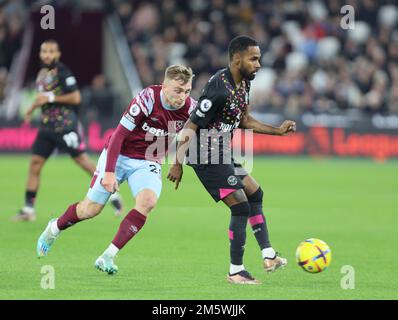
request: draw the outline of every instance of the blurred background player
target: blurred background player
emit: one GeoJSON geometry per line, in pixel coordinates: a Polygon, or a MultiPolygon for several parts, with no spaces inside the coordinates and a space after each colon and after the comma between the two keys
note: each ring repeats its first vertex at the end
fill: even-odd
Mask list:
{"type": "Polygon", "coordinates": [[[177,155],[182,154],[170,169],[168,179],[176,183],[176,189],[182,177],[182,161],[185,150],[196,133],[198,157],[189,163],[204,186],[216,202],[221,200],[231,209],[231,217],[229,229],[230,249],[231,264],[229,273],[227,278],[229,282],[243,284],[259,284],[260,282],[253,278],[243,265],[243,260],[247,220],[251,224],[254,234],[262,252],[265,271],[271,272],[287,264],[287,260],[278,256],[270,242],[262,205],[263,197],[263,191],[259,185],[232,157],[230,150],[230,143],[233,130],[237,128],[250,129],[257,133],[273,135],[284,135],[295,130],[295,122],[288,120],[283,122],[280,127],[275,127],[259,122],[248,113],[249,101],[250,81],[254,79],[260,67],[260,48],[255,40],[246,36],[238,36],[229,43],[229,67],[221,70],[211,77],[204,89],[196,108],[185,125],[177,147],[177,155]],[[218,147],[214,148],[213,142],[204,143],[201,129],[205,129],[204,133],[206,141],[217,139],[218,147]],[[220,135],[216,136],[208,134],[208,130],[214,130],[220,135]],[[229,139],[224,133],[230,134],[229,139]]]}
{"type": "MultiPolygon", "coordinates": [[[[81,96],[76,79],[72,73],[60,60],[61,53],[58,42],[54,40],[45,40],[40,47],[41,69],[38,74],[36,84],[38,93],[34,102],[25,114],[25,121],[30,122],[32,114],[36,109],[41,108],[41,119],[39,131],[33,144],[25,195],[25,205],[13,219],[17,221],[32,221],[36,218],[34,206],[37,193],[39,189],[41,171],[48,158],[53,152],[55,148],[68,153],[78,165],[90,175],[94,174],[95,166],[85,151],[85,145],[79,129],[78,110],[81,100],[81,96]]],[[[116,213],[119,214],[122,208],[122,203],[118,194],[114,194],[112,202],[116,213]]]]}
{"type": "Polygon", "coordinates": [[[99,270],[112,274],[119,270],[114,263],[115,254],[133,237],[137,234],[144,225],[148,215],[156,205],[161,192],[162,183],[161,178],[161,161],[168,149],[170,136],[181,130],[191,111],[196,105],[196,101],[189,97],[192,87],[192,69],[177,64],[166,68],[163,85],[152,85],[141,91],[131,102],[101,154],[96,170],[86,197],[83,201],[70,205],[64,214],[57,219],[52,219],[40,237],[37,244],[37,253],[39,257],[46,255],[61,231],[81,221],[92,218],[99,214],[113,192],[118,190],[120,184],[126,180],[136,200],[135,207],[129,212],[121,223],[118,231],[110,245],[94,264],[99,270]]]}

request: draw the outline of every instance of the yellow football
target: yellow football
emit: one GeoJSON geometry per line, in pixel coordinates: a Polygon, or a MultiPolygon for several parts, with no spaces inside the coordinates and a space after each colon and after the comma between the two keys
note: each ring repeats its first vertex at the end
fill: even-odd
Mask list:
{"type": "Polygon", "coordinates": [[[332,258],[331,250],[327,244],[323,241],[319,239],[314,238],[310,238],[300,243],[296,251],[296,260],[299,266],[301,267],[306,271],[312,273],[318,273],[324,271],[330,265],[332,258]]]}

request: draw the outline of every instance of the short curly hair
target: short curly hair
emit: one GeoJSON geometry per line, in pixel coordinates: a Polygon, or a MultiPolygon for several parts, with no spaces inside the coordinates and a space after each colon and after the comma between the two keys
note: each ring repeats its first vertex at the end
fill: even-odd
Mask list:
{"type": "Polygon", "coordinates": [[[234,54],[239,52],[239,53],[244,51],[249,47],[254,46],[258,46],[258,44],[256,40],[248,36],[242,35],[243,36],[238,36],[232,39],[229,44],[228,48],[229,60],[232,61],[234,54]]]}

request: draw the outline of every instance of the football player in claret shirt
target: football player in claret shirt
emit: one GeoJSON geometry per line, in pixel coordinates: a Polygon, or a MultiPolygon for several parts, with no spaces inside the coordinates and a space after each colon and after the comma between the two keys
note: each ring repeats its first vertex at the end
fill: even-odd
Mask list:
{"type": "Polygon", "coordinates": [[[175,183],[177,188],[182,176],[182,162],[191,140],[196,136],[197,145],[196,149],[197,159],[188,158],[188,163],[194,170],[199,179],[215,201],[223,201],[229,208],[231,212],[231,217],[229,229],[230,249],[230,268],[227,278],[228,282],[243,284],[257,284],[262,283],[252,277],[243,264],[243,259],[247,220],[251,225],[255,236],[262,253],[265,271],[271,272],[287,264],[287,260],[279,256],[274,250],[269,240],[266,220],[263,213],[263,191],[257,182],[233,159],[230,144],[232,132],[236,128],[251,129],[256,133],[275,135],[285,135],[296,130],[296,124],[292,121],[284,121],[280,127],[274,127],[260,122],[253,118],[248,111],[250,83],[254,78],[260,67],[260,50],[256,40],[246,36],[240,36],[233,39],[229,45],[229,68],[222,69],[210,78],[202,93],[197,106],[186,123],[178,139],[176,163],[170,168],[168,179],[175,183]],[[217,148],[213,148],[213,143],[202,143],[207,140],[212,142],[216,140],[217,148]],[[214,136],[215,131],[219,136],[214,136]],[[208,136],[204,141],[203,136],[208,136]],[[229,133],[229,139],[225,138],[229,133]]]}
{"type": "Polygon", "coordinates": [[[88,192],[84,200],[70,205],[62,216],[49,222],[46,228],[39,238],[37,245],[37,253],[39,257],[47,254],[60,232],[81,221],[92,218],[99,214],[112,193],[116,191],[122,182],[127,181],[133,195],[136,199],[135,207],[127,214],[121,223],[118,231],[108,248],[104,252],[95,262],[96,268],[109,274],[116,273],[118,269],[114,262],[115,255],[133,237],[137,234],[144,225],[148,215],[156,205],[160,195],[162,186],[161,175],[161,162],[167,151],[171,138],[181,130],[190,113],[196,106],[196,101],[190,97],[192,86],[192,70],[184,66],[174,65],[166,69],[163,84],[150,86],[141,91],[131,102],[124,113],[116,129],[110,138],[100,156],[95,173],[88,192]]]}
{"type": "MultiPolygon", "coordinates": [[[[45,40],[40,47],[40,54],[41,67],[36,80],[36,85],[38,94],[33,104],[27,111],[25,117],[25,122],[30,122],[31,116],[34,110],[41,108],[41,116],[40,127],[37,135],[32,147],[32,154],[26,187],[25,198],[25,205],[13,219],[17,221],[33,221],[36,217],[34,206],[37,193],[39,189],[41,170],[55,148],[68,153],[80,167],[92,176],[95,170],[95,163],[91,161],[86,152],[84,142],[80,131],[79,133],[78,109],[80,105],[81,98],[76,79],[72,73],[63,63],[59,61],[61,54],[58,43],[54,40],[45,40]]],[[[122,208],[121,198],[115,193],[110,201],[115,209],[115,213],[119,214],[122,208]]]]}

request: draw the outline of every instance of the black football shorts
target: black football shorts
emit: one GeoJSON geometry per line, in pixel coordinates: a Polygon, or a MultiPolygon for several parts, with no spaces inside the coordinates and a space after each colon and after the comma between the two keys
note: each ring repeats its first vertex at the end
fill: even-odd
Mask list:
{"type": "Polygon", "coordinates": [[[37,155],[47,158],[51,155],[56,147],[61,152],[69,153],[71,157],[76,157],[85,152],[84,144],[81,137],[77,132],[73,131],[65,133],[57,133],[43,130],[39,130],[35,140],[32,147],[32,154],[37,155]]]}
{"type": "Polygon", "coordinates": [[[213,198],[217,202],[221,200],[230,194],[237,190],[245,188],[242,181],[244,177],[248,175],[248,174],[241,165],[236,163],[232,160],[232,164],[189,164],[194,170],[199,179],[208,192],[213,198]]]}

